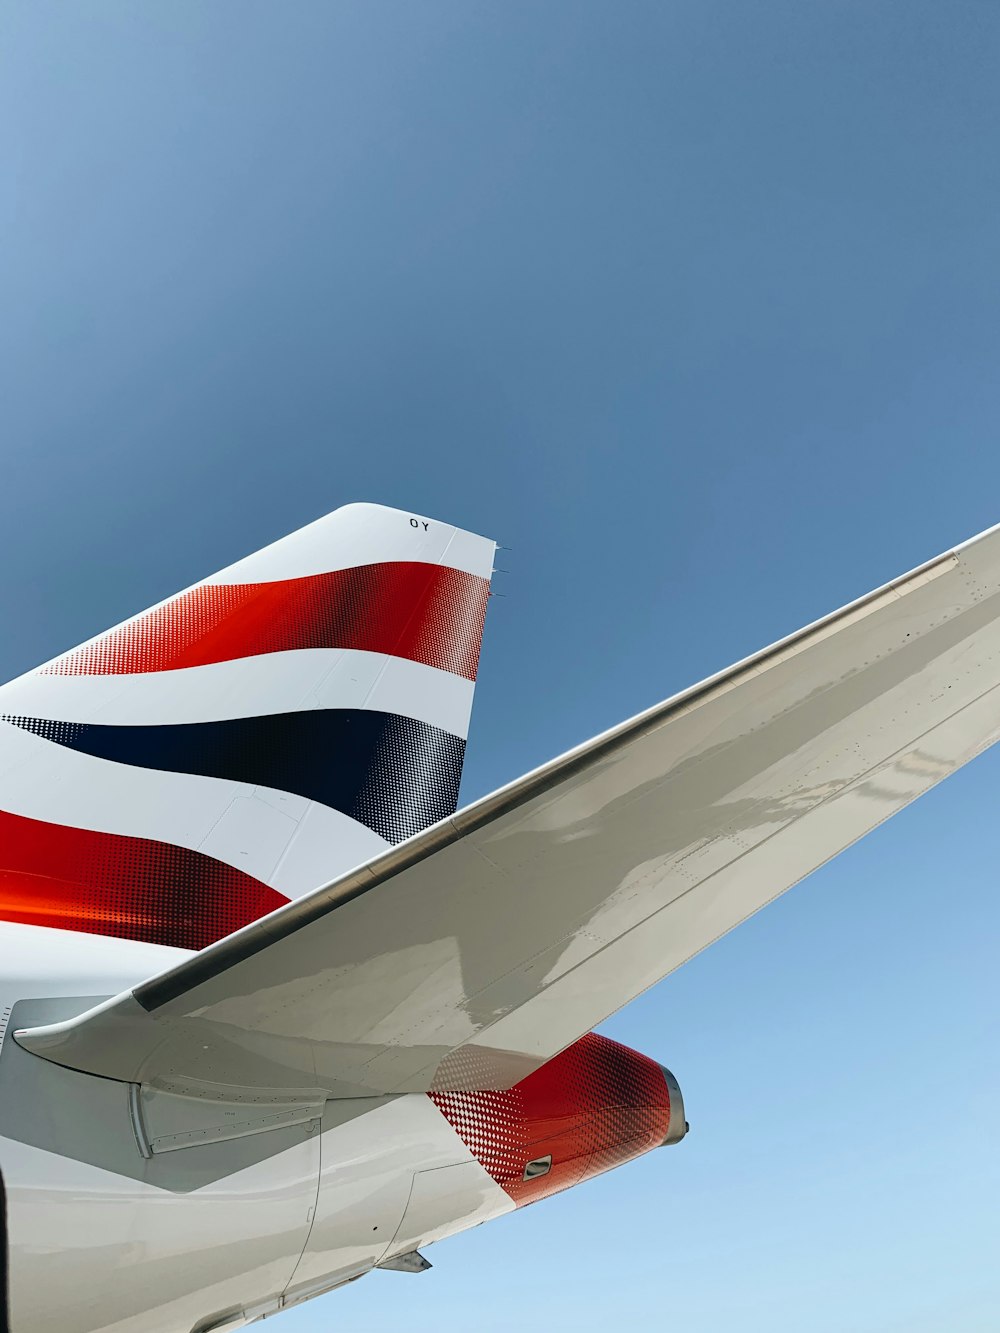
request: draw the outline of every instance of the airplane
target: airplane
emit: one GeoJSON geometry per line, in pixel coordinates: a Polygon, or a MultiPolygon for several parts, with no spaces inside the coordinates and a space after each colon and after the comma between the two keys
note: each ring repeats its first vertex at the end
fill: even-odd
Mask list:
{"type": "Polygon", "coordinates": [[[457,799],[496,545],[448,524],[378,505],[350,504],[0,688],[0,1329],[10,1333],[217,1333],[255,1323],[378,1269],[424,1272],[427,1246],[684,1138],[688,1128],[679,1082],[660,1061],[593,1032],[598,1024],[993,743],[1000,734],[1000,528],[992,529],[458,811],[457,799]]]}

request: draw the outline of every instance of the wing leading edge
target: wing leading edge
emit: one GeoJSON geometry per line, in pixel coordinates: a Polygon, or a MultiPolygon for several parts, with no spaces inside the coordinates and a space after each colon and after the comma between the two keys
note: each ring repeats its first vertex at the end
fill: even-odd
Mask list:
{"type": "Polygon", "coordinates": [[[171,1073],[172,1083],[260,1088],[318,1087],[335,1096],[508,1087],[979,753],[1000,736],[1000,533],[996,528],[516,781],[333,883],[257,921],[134,990],[64,1023],[17,1033],[21,1045],[58,1063],[130,1082],[147,1083],[171,1073]]]}

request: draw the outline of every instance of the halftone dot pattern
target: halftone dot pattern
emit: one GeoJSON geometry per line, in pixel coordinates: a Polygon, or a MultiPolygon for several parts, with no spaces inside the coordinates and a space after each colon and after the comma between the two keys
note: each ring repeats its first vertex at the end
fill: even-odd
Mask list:
{"type": "Polygon", "coordinates": [[[358,649],[405,658],[475,680],[489,591],[489,581],[456,569],[417,562],[386,562],[289,580],[239,585],[208,584],[199,586],[56,660],[42,671],[45,675],[128,674],[167,671],[281,651],[324,648],[358,649]]]}
{"type": "Polygon", "coordinates": [[[226,779],[300,795],[338,810],[366,826],[390,842],[399,842],[456,810],[465,746],[464,740],[421,721],[377,710],[341,710],[304,711],[200,723],[140,726],[81,723],[4,714],[0,719],[43,739],[104,760],[148,769],[226,779]]]}
{"type": "Polygon", "coordinates": [[[494,1180],[513,1196],[512,1186],[522,1178],[526,1163],[536,1155],[528,1152],[530,1133],[526,1108],[519,1087],[504,1091],[484,1091],[460,1093],[429,1093],[432,1099],[469,1149],[494,1180]]]}
{"type": "Polygon", "coordinates": [[[454,812],[457,804],[466,741],[451,734],[412,719],[396,715],[392,726],[383,729],[373,751],[364,783],[350,812],[352,816],[393,843],[398,843],[454,812]]]}
{"type": "Polygon", "coordinates": [[[587,1034],[508,1091],[434,1092],[428,1094],[488,1173],[520,1207],[553,1194],[629,1160],[663,1143],[670,1125],[670,1097],[663,1071],[655,1061],[598,1034],[587,1034]],[[526,1163],[550,1155],[553,1162],[548,1174],[524,1181],[526,1163]]]}
{"type": "Polygon", "coordinates": [[[479,1090],[494,1084],[509,1083],[510,1079],[502,1074],[502,1066],[493,1053],[471,1045],[457,1048],[449,1053],[440,1061],[432,1080],[431,1091],[449,1094],[479,1090]]]}
{"type": "Polygon", "coordinates": [[[199,852],[153,840],[56,825],[0,810],[0,920],[87,932],[197,950],[283,905],[288,900],[276,890],[237,869],[199,852]]]}

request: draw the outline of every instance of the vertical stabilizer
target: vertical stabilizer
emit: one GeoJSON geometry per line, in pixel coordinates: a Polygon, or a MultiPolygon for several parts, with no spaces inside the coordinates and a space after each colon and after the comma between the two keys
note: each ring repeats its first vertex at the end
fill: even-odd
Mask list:
{"type": "Polygon", "coordinates": [[[0,689],[0,920],[81,930],[197,949],[333,878],[452,812],[456,807],[495,543],[444,524],[379,505],[347,505],[0,689]]]}

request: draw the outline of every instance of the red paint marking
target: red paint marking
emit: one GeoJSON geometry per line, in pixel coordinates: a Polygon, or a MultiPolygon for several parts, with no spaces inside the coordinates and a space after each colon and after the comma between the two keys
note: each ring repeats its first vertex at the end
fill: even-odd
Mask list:
{"type": "Polygon", "coordinates": [[[272,583],[201,585],[103,635],[98,641],[68,653],[43,670],[46,674],[71,675],[143,673],[179,669],[281,651],[314,648],[346,648],[393,654],[475,680],[489,589],[488,580],[451,568],[412,562],[371,565],[272,583]]]}
{"type": "Polygon", "coordinates": [[[670,1098],[663,1072],[656,1062],[603,1036],[589,1033],[508,1091],[432,1092],[429,1096],[490,1175],[520,1207],[586,1180],[662,1144],[670,1125],[670,1098]],[[526,1163],[550,1155],[553,1161],[548,1174],[527,1181],[523,1179],[526,1163]]]}
{"type": "Polygon", "coordinates": [[[88,932],[197,950],[288,902],[283,895],[240,870],[204,854],[167,843],[52,824],[0,811],[0,920],[88,932]]]}

